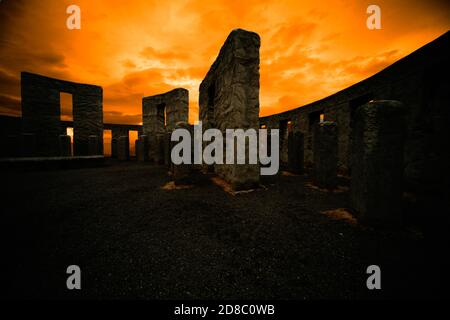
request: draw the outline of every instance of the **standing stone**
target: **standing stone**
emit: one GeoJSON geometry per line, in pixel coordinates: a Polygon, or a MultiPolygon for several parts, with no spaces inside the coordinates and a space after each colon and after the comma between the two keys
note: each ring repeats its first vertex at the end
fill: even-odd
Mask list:
{"type": "Polygon", "coordinates": [[[15,135],[7,135],[6,140],[6,150],[7,156],[12,157],[19,157],[20,155],[20,141],[19,136],[15,135]]]}
{"type": "Polygon", "coordinates": [[[72,155],[71,148],[71,137],[68,135],[60,135],[59,138],[59,155],[63,157],[68,157],[72,155]]]}
{"type": "Polygon", "coordinates": [[[314,181],[318,186],[323,188],[332,189],[337,186],[338,149],[338,145],[337,126],[335,122],[325,121],[316,125],[314,135],[313,151],[314,167],[314,181]]]}
{"type": "Polygon", "coordinates": [[[88,138],[88,155],[100,155],[99,142],[98,136],[94,135],[90,135],[88,138]]]}
{"type": "Polygon", "coordinates": [[[149,155],[150,153],[150,160],[156,164],[164,164],[165,160],[164,159],[164,145],[165,133],[160,133],[162,134],[157,134],[153,136],[151,136],[149,149],[150,147],[149,155]]]}
{"type": "Polygon", "coordinates": [[[382,100],[380,101],[373,101],[361,106],[355,111],[354,120],[354,127],[352,131],[351,180],[350,203],[351,207],[362,221],[368,223],[399,222],[401,217],[401,208],[403,173],[403,158],[405,131],[405,110],[402,103],[397,101],[382,100]]]}
{"type": "MultiPolygon", "coordinates": [[[[192,158],[191,159],[191,164],[184,164],[184,163],[177,165],[172,163],[171,168],[172,166],[172,176],[173,180],[176,185],[183,184],[189,184],[193,182],[193,170],[194,166],[192,163],[193,153],[191,153],[192,158]]],[[[175,129],[185,129],[190,131],[192,137],[193,135],[193,126],[189,126],[186,122],[177,122],[175,129]]],[[[191,152],[193,149],[193,138],[191,141],[191,152]]],[[[176,142],[171,142],[171,148],[176,142]]]]}
{"type": "Polygon", "coordinates": [[[302,174],[304,170],[304,137],[303,133],[299,132],[290,132],[288,138],[288,167],[289,171],[298,174],[302,174]]]}
{"type": "Polygon", "coordinates": [[[35,134],[23,133],[21,136],[21,156],[27,157],[31,157],[35,155],[36,151],[36,138],[35,134]]]}
{"type": "Polygon", "coordinates": [[[143,162],[148,161],[148,136],[144,135],[140,135],[138,140],[136,142],[136,153],[137,161],[141,161],[143,162]]]}
{"type": "Polygon", "coordinates": [[[136,160],[140,162],[142,161],[142,153],[141,142],[138,138],[136,141],[135,139],[135,148],[136,160]]]}
{"type": "Polygon", "coordinates": [[[166,133],[164,139],[164,165],[168,167],[170,171],[172,161],[171,160],[171,152],[172,146],[171,137],[171,133],[166,133]]]}
{"type": "Polygon", "coordinates": [[[114,138],[112,138],[111,141],[111,157],[113,158],[117,158],[118,156],[117,147],[118,139],[114,138]]]}
{"type": "MultiPolygon", "coordinates": [[[[259,71],[260,61],[260,38],[258,34],[240,29],[234,29],[228,36],[217,57],[200,86],[199,91],[199,117],[205,130],[211,128],[219,129],[225,135],[226,129],[241,129],[245,131],[249,129],[259,130],[259,101],[260,75],[259,71]]],[[[228,182],[234,190],[242,190],[254,188],[259,184],[260,172],[259,164],[238,164],[214,164],[214,171],[228,182]]],[[[249,155],[249,147],[246,143],[246,154],[249,155]]]]}
{"type": "MultiPolygon", "coordinates": [[[[72,94],[73,108],[73,123],[74,135],[73,139],[75,155],[87,155],[89,152],[89,136],[94,135],[101,137],[103,133],[103,114],[102,107],[103,91],[101,87],[93,85],[83,84],[51,78],[26,72],[21,72],[21,92],[22,120],[23,132],[35,134],[37,143],[36,153],[40,156],[57,156],[59,153],[58,142],[58,138],[62,131],[61,121],[60,92],[64,92],[72,94]]],[[[100,154],[103,154],[103,142],[102,139],[99,143],[100,154]]]]}
{"type": "Polygon", "coordinates": [[[117,146],[117,150],[118,160],[125,161],[129,160],[130,156],[129,149],[129,140],[128,136],[120,136],[118,140],[117,146]]]}

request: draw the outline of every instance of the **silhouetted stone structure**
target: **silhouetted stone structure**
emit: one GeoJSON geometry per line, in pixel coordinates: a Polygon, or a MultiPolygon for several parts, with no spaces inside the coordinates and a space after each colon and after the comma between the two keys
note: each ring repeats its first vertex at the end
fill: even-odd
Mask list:
{"type": "Polygon", "coordinates": [[[59,138],[59,153],[58,155],[63,157],[67,157],[72,155],[71,141],[71,137],[68,135],[60,135],[59,138]]]}
{"type": "MultiPolygon", "coordinates": [[[[193,163],[194,158],[193,156],[193,152],[191,152],[191,163],[189,164],[181,163],[183,164],[175,164],[170,161],[171,165],[170,166],[171,171],[173,180],[176,185],[185,184],[189,184],[194,182],[196,173],[195,166],[193,163]]],[[[175,128],[178,129],[184,129],[189,131],[192,137],[194,133],[193,126],[185,122],[177,122],[175,128]]],[[[193,146],[194,142],[192,138],[191,143],[191,151],[193,151],[193,146]]],[[[170,146],[179,143],[175,141],[170,143],[170,146]]],[[[166,142],[168,137],[166,134],[166,142]]]]}
{"type": "Polygon", "coordinates": [[[19,135],[7,135],[6,138],[6,148],[7,156],[10,157],[19,157],[20,155],[20,139],[19,135]]]}
{"type": "MultiPolygon", "coordinates": [[[[42,156],[54,156],[58,155],[58,136],[65,133],[61,124],[60,92],[72,93],[73,98],[74,155],[88,155],[89,151],[88,140],[90,135],[95,135],[99,137],[103,135],[102,88],[94,85],[82,84],[60,80],[25,72],[21,73],[22,118],[23,132],[36,134],[36,154],[42,156]]],[[[103,143],[99,140],[99,146],[100,154],[103,154],[103,143]]]]}
{"type": "Polygon", "coordinates": [[[99,140],[98,136],[92,135],[90,135],[89,138],[88,143],[89,155],[99,155],[101,154],[99,140]]]}
{"type": "Polygon", "coordinates": [[[150,149],[150,154],[151,158],[155,163],[160,164],[165,164],[165,141],[165,133],[161,133],[163,134],[157,134],[156,137],[155,143],[155,147],[150,149]]]}
{"type": "Polygon", "coordinates": [[[140,135],[138,140],[136,140],[136,156],[138,161],[143,161],[141,162],[148,161],[149,157],[149,153],[148,136],[144,135],[140,135]]]}
{"type": "Polygon", "coordinates": [[[298,132],[293,132],[289,133],[288,138],[288,170],[294,173],[298,174],[302,174],[304,171],[304,136],[301,132],[297,131],[298,132]]]}
{"type": "Polygon", "coordinates": [[[188,114],[189,94],[188,90],[181,88],[177,88],[166,93],[142,98],[143,132],[143,133],[148,136],[149,152],[149,160],[160,164],[164,164],[164,133],[173,131],[177,122],[188,122],[188,114]]]}
{"type": "Polygon", "coordinates": [[[337,185],[337,170],[338,156],[337,127],[335,122],[326,121],[321,123],[317,124],[315,131],[314,148],[314,182],[320,187],[331,189],[335,188],[337,185]]]}
{"type": "MultiPolygon", "coordinates": [[[[415,193],[429,192],[430,186],[435,191],[441,193],[443,189],[448,189],[450,174],[448,163],[450,163],[450,149],[441,147],[447,143],[448,131],[448,124],[450,120],[450,111],[448,107],[450,99],[450,78],[446,70],[450,70],[450,31],[372,76],[343,90],[322,99],[301,107],[281,113],[260,118],[260,123],[270,128],[280,128],[280,124],[291,121],[293,130],[303,132],[305,136],[305,167],[312,168],[313,164],[313,155],[314,127],[319,121],[320,115],[324,114],[325,120],[337,122],[339,127],[338,134],[338,168],[340,173],[351,175],[350,169],[351,143],[352,129],[355,125],[354,114],[358,107],[372,100],[399,100],[407,106],[406,129],[406,138],[404,151],[405,183],[405,189],[415,193]]],[[[287,158],[280,154],[281,159],[287,158]]]]}
{"type": "Polygon", "coordinates": [[[118,142],[118,138],[112,138],[111,141],[111,156],[112,158],[116,158],[118,157],[117,146],[118,142]]]}
{"type": "Polygon", "coordinates": [[[26,157],[31,157],[35,155],[36,153],[36,137],[34,134],[24,133],[22,134],[21,135],[21,156],[26,157]]]}
{"type": "Polygon", "coordinates": [[[117,143],[117,152],[118,160],[125,161],[129,160],[130,156],[129,147],[129,137],[127,136],[120,136],[117,143]]]}
{"type": "Polygon", "coordinates": [[[395,101],[372,101],[358,108],[355,112],[355,122],[352,135],[352,154],[351,163],[352,174],[350,198],[351,207],[355,210],[360,219],[369,223],[399,222],[401,217],[401,203],[403,188],[403,160],[405,131],[405,109],[402,103],[395,101]]]}
{"type": "MultiPolygon", "coordinates": [[[[199,94],[200,119],[203,125],[203,129],[216,128],[222,131],[224,138],[226,129],[253,129],[258,130],[259,124],[259,59],[260,39],[258,34],[240,29],[235,29],[229,35],[221,49],[219,54],[200,86],[199,94]]],[[[214,171],[228,181],[235,190],[252,188],[259,183],[259,165],[241,164],[215,164],[214,171]]],[[[245,150],[248,156],[248,144],[245,150]]]]}
{"type": "Polygon", "coordinates": [[[165,134],[164,139],[164,165],[166,165],[171,171],[171,163],[172,165],[171,156],[172,143],[171,140],[171,132],[170,134],[169,132],[165,134]]]}

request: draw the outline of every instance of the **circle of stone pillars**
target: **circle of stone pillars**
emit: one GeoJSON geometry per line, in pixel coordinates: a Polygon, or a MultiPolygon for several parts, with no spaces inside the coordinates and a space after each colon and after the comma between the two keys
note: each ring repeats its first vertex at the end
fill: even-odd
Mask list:
{"type": "Polygon", "coordinates": [[[350,206],[360,221],[371,224],[398,223],[401,219],[401,207],[403,176],[403,157],[405,128],[405,110],[402,102],[389,100],[372,101],[356,109],[354,117],[354,126],[352,132],[352,139],[350,201],[350,206]]]}

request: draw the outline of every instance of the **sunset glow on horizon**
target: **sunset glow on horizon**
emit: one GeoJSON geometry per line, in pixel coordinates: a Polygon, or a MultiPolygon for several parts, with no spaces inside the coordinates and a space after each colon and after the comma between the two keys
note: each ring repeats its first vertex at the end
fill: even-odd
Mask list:
{"type": "Polygon", "coordinates": [[[450,24],[450,10],[445,1],[380,0],[375,2],[382,10],[382,30],[368,30],[366,26],[366,9],[373,1],[332,0],[322,1],[229,1],[205,1],[191,0],[169,1],[135,0],[131,1],[105,0],[38,1],[4,0],[0,2],[0,114],[20,115],[20,71],[26,71],[66,80],[103,86],[104,122],[137,124],[142,122],[142,97],[163,93],[178,87],[189,89],[190,107],[189,119],[191,123],[198,119],[198,88],[228,35],[235,27],[257,32],[261,38],[260,116],[264,116],[292,109],[325,97],[347,87],[372,75],[448,31],[450,24]],[[76,3],[81,9],[81,30],[68,30],[66,26],[66,7],[76,3]]]}

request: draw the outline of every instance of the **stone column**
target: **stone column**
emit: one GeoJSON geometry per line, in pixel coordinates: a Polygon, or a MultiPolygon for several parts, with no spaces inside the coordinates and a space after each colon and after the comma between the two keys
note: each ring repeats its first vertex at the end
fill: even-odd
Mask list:
{"type": "Polygon", "coordinates": [[[355,111],[352,135],[351,177],[350,205],[361,221],[369,223],[399,222],[401,217],[401,207],[403,175],[403,156],[405,132],[406,131],[404,114],[405,110],[402,103],[397,101],[381,100],[383,101],[372,101],[360,107],[355,111]]]}
{"type": "Polygon", "coordinates": [[[68,135],[60,135],[59,138],[59,155],[63,157],[68,157],[72,155],[71,148],[71,137],[68,135]]]}
{"type": "Polygon", "coordinates": [[[99,141],[98,136],[94,135],[90,135],[88,138],[88,154],[92,156],[93,155],[98,155],[100,154],[99,145],[99,141]]]}
{"type": "Polygon", "coordinates": [[[21,136],[21,156],[27,157],[31,157],[35,155],[36,153],[36,135],[31,133],[23,133],[21,136]]]}
{"type": "Polygon", "coordinates": [[[335,122],[325,121],[316,125],[314,135],[313,151],[314,171],[314,182],[320,187],[330,189],[336,188],[337,184],[338,144],[337,133],[337,126],[335,122]]]}
{"type": "Polygon", "coordinates": [[[299,132],[290,132],[288,138],[288,170],[294,173],[298,174],[302,174],[304,171],[304,137],[303,133],[299,132]]]}
{"type": "Polygon", "coordinates": [[[15,135],[7,135],[6,140],[6,152],[7,156],[12,157],[19,157],[20,155],[20,141],[19,136],[15,135]]]}
{"type": "Polygon", "coordinates": [[[142,161],[142,152],[141,143],[139,139],[138,139],[136,140],[135,141],[135,149],[136,157],[136,161],[142,161]]]}
{"type": "Polygon", "coordinates": [[[112,138],[111,141],[111,156],[112,158],[116,158],[118,157],[117,148],[118,139],[114,138],[112,138]]]}
{"type": "Polygon", "coordinates": [[[164,137],[164,165],[168,167],[170,171],[171,165],[171,149],[172,144],[171,139],[171,133],[166,133],[164,137]]]}
{"type": "MultiPolygon", "coordinates": [[[[184,163],[177,165],[171,163],[173,181],[176,185],[183,184],[189,184],[193,182],[193,165],[191,160],[191,164],[184,164],[184,163]]],[[[193,127],[191,127],[185,122],[178,122],[175,127],[175,129],[180,129],[182,128],[191,131],[191,138],[193,135],[193,127]]],[[[191,142],[191,151],[193,151],[193,139],[191,142]]],[[[171,142],[171,146],[175,145],[178,142],[171,142]]]]}
{"type": "Polygon", "coordinates": [[[124,161],[130,160],[129,159],[130,156],[129,151],[129,140],[128,136],[120,136],[118,140],[117,147],[117,151],[118,159],[124,161]]]}
{"type": "Polygon", "coordinates": [[[165,134],[157,134],[154,138],[153,140],[154,142],[152,146],[153,156],[153,161],[157,164],[164,164],[164,144],[165,134]]]}
{"type": "Polygon", "coordinates": [[[142,162],[148,161],[149,157],[148,152],[148,136],[146,135],[140,135],[138,140],[136,142],[136,153],[137,161],[144,161],[142,162]]]}

